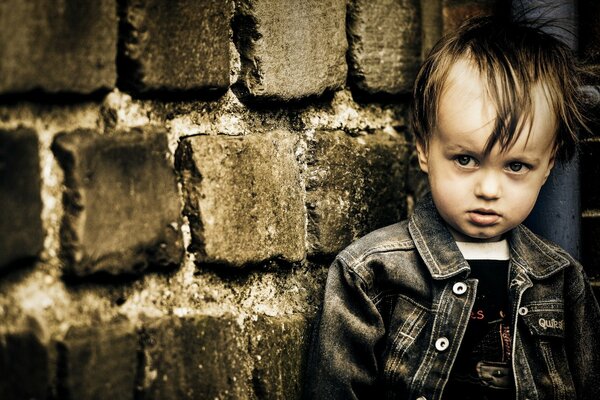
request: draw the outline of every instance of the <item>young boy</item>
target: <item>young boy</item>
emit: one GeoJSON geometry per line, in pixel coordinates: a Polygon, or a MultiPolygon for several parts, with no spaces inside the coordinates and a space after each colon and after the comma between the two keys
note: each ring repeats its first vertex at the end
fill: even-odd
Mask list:
{"type": "Polygon", "coordinates": [[[581,265],[561,248],[537,236],[521,225],[535,204],[539,191],[557,160],[568,160],[576,150],[576,128],[582,121],[577,99],[576,71],[569,49],[541,30],[513,22],[499,22],[489,17],[474,19],[437,44],[420,70],[414,89],[413,121],[420,166],[428,175],[431,193],[418,204],[409,220],[370,233],[341,252],[330,268],[321,317],[313,338],[306,379],[306,395],[319,399],[385,398],[404,399],[600,399],[600,310],[581,265]]]}

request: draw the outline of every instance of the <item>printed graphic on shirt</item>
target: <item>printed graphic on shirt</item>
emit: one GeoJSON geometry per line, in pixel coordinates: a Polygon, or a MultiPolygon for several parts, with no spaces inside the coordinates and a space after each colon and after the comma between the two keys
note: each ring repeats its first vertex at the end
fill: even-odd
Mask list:
{"type": "Polygon", "coordinates": [[[449,399],[456,395],[463,399],[467,392],[474,399],[510,399],[514,394],[514,386],[511,365],[512,346],[511,337],[511,310],[508,295],[508,260],[468,260],[471,267],[470,277],[478,280],[476,299],[471,313],[469,322],[446,389],[444,398],[449,399]]]}

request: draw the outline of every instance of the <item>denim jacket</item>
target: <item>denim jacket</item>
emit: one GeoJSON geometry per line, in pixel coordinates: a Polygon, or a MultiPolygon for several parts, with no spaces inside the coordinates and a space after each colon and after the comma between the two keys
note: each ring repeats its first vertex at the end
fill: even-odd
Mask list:
{"type": "MultiPolygon", "coordinates": [[[[409,220],[374,231],[349,246],[338,255],[329,270],[322,312],[314,330],[306,374],[305,394],[308,398],[327,399],[379,398],[433,400],[441,397],[462,340],[476,295],[478,281],[469,277],[470,269],[429,197],[419,204],[409,220]]],[[[522,225],[507,234],[510,250],[509,300],[512,307],[512,365],[517,399],[600,399],[600,310],[581,265],[559,247],[537,236],[522,225]]]]}

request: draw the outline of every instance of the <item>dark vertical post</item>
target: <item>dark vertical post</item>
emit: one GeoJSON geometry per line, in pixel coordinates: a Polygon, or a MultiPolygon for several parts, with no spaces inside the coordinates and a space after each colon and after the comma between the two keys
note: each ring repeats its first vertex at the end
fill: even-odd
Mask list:
{"type": "MultiPolygon", "coordinates": [[[[530,228],[535,232],[560,245],[576,258],[580,258],[580,231],[581,221],[579,170],[579,158],[577,154],[569,163],[557,163],[553,171],[541,191],[535,208],[525,223],[530,228]]],[[[561,0],[513,0],[512,4],[513,14],[523,15],[528,19],[538,19],[545,20],[550,19],[554,22],[544,29],[566,43],[575,51],[577,47],[576,2],[561,0]]]]}

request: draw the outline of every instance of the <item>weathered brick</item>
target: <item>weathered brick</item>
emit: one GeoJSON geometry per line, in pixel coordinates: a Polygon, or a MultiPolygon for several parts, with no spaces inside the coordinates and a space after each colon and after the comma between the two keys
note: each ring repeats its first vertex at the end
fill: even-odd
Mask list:
{"type": "Polygon", "coordinates": [[[116,68],[115,64],[118,26],[116,4],[116,0],[105,0],[86,2],[75,0],[8,0],[0,2],[0,93],[19,92],[40,89],[50,92],[73,92],[88,93],[98,89],[114,87],[116,79],[116,68]]]}
{"type": "Polygon", "coordinates": [[[305,369],[305,358],[307,354],[310,337],[309,333],[310,329],[306,317],[299,315],[277,317],[261,316],[249,327],[250,353],[253,360],[252,378],[253,390],[257,399],[300,399],[303,373],[305,369]]]}
{"type": "Polygon", "coordinates": [[[149,128],[143,131],[121,132],[111,135],[101,135],[91,130],[79,130],[69,133],[62,133],[55,138],[52,148],[65,172],[64,213],[61,229],[61,241],[62,255],[66,259],[68,272],[81,276],[101,271],[113,274],[141,272],[148,264],[161,265],[179,263],[184,255],[181,234],[181,206],[178,194],[175,172],[167,159],[167,137],[163,131],[149,128]]]}
{"type": "Polygon", "coordinates": [[[289,133],[281,131],[275,131],[267,134],[258,134],[239,137],[223,136],[194,136],[181,141],[176,157],[177,167],[183,177],[183,186],[185,201],[185,212],[190,222],[192,237],[192,251],[196,252],[197,261],[238,266],[257,263],[274,258],[293,262],[303,260],[305,251],[305,215],[299,166],[295,154],[298,139],[289,133]]]}
{"type": "Polygon", "coordinates": [[[345,30],[346,0],[241,0],[238,5],[235,28],[236,44],[241,55],[242,65],[240,80],[250,95],[260,98],[291,100],[313,95],[321,95],[325,90],[337,89],[345,83],[347,70],[345,58],[347,43],[345,30]]]}
{"type": "Polygon", "coordinates": [[[116,323],[100,324],[96,327],[71,327],[64,338],[58,345],[59,351],[59,376],[58,390],[61,398],[68,399],[133,399],[136,381],[138,350],[138,338],[133,326],[125,321],[116,323]]]}
{"type": "Polygon", "coordinates": [[[184,318],[170,317],[147,323],[143,332],[143,358],[144,380],[141,388],[140,399],[246,399],[249,388],[248,384],[250,380],[247,351],[247,343],[241,329],[232,317],[197,316],[184,318]]]}
{"type": "Polygon", "coordinates": [[[233,11],[231,0],[206,0],[202,1],[188,0],[165,1],[161,0],[129,0],[124,4],[122,20],[125,27],[122,52],[123,61],[121,75],[124,85],[141,92],[156,90],[176,91],[206,89],[224,89],[229,86],[230,66],[230,56],[229,43],[231,34],[230,22],[233,11]]]}
{"type": "Polygon", "coordinates": [[[44,238],[41,216],[42,211],[40,165],[37,132],[26,128],[19,128],[14,130],[0,130],[0,270],[4,269],[11,263],[17,260],[34,257],[42,250],[44,238]]]}
{"type": "Polygon", "coordinates": [[[499,0],[443,0],[443,7],[442,11],[443,19],[443,33],[446,34],[455,30],[466,20],[475,16],[492,15],[494,14],[503,7],[510,7],[510,3],[499,0]]]}
{"type": "Polygon", "coordinates": [[[374,229],[399,221],[406,214],[405,201],[406,157],[409,148],[403,138],[396,134],[390,134],[380,131],[370,135],[351,137],[340,131],[318,131],[309,141],[309,161],[307,187],[307,204],[309,220],[309,254],[335,254],[354,240],[374,229]]]}
{"type": "Polygon", "coordinates": [[[3,334],[0,334],[0,398],[4,400],[43,399],[49,398],[52,388],[53,379],[52,372],[50,346],[37,329],[31,328],[3,334]]]}
{"type": "Polygon", "coordinates": [[[592,139],[593,140],[586,140],[581,142],[580,147],[580,160],[581,182],[583,182],[581,189],[581,203],[582,209],[600,209],[600,186],[594,183],[600,182],[600,164],[598,160],[600,157],[600,141],[592,139]]]}
{"type": "Polygon", "coordinates": [[[600,238],[600,212],[596,211],[597,212],[588,212],[584,213],[581,223],[582,235],[582,257],[583,265],[589,277],[592,279],[600,280],[600,246],[598,246],[598,238],[600,238]]]}
{"type": "Polygon", "coordinates": [[[415,77],[420,64],[421,50],[421,21],[419,0],[353,0],[349,9],[350,67],[350,75],[358,89],[371,94],[378,93],[394,94],[410,92],[415,77]]]}

